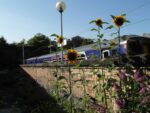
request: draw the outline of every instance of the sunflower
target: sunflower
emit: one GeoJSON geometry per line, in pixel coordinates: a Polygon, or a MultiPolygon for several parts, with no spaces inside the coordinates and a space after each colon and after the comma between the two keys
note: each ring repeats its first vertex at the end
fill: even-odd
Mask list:
{"type": "Polygon", "coordinates": [[[65,55],[66,61],[67,59],[69,63],[71,63],[75,64],[77,60],[78,56],[78,54],[76,50],[70,49],[66,52],[68,53],[65,55]]]}
{"type": "Polygon", "coordinates": [[[109,24],[106,22],[102,21],[102,19],[98,18],[95,20],[90,21],[90,24],[95,23],[97,26],[102,28],[103,26],[101,25],[105,24],[109,24]]]}
{"type": "Polygon", "coordinates": [[[98,17],[95,21],[95,23],[96,25],[101,27],[103,23],[104,22],[100,19],[98,17]]]}
{"type": "Polygon", "coordinates": [[[118,27],[121,27],[126,21],[125,17],[123,16],[114,16],[113,20],[114,24],[118,27]]]}
{"type": "Polygon", "coordinates": [[[57,36],[57,38],[58,44],[62,44],[63,42],[63,37],[61,36],[57,36]]]}
{"type": "Polygon", "coordinates": [[[110,43],[110,46],[116,46],[117,44],[113,39],[110,43]]]}

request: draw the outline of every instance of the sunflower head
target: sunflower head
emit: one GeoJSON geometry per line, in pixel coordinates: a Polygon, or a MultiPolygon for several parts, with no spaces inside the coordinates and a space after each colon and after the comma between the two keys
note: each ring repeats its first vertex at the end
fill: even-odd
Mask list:
{"type": "Polygon", "coordinates": [[[77,60],[78,56],[78,54],[76,50],[70,49],[69,49],[66,54],[65,56],[66,60],[68,60],[69,63],[71,63],[75,64],[77,60]]]}
{"type": "Polygon", "coordinates": [[[63,37],[61,36],[57,36],[57,38],[58,44],[62,44],[63,42],[63,37]]]}
{"type": "Polygon", "coordinates": [[[101,19],[97,18],[95,21],[95,24],[100,27],[102,26],[103,22],[101,19]]]}
{"type": "Polygon", "coordinates": [[[110,43],[111,46],[116,46],[117,44],[113,39],[110,43]]]}
{"type": "Polygon", "coordinates": [[[126,21],[125,17],[123,16],[114,16],[113,20],[114,24],[118,27],[121,27],[126,21]]]}

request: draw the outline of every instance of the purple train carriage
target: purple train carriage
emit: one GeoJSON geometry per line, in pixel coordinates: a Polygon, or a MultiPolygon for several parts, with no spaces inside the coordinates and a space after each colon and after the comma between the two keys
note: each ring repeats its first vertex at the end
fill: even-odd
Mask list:
{"type": "MultiPolygon", "coordinates": [[[[141,56],[143,56],[145,60],[146,63],[150,64],[150,38],[133,35],[134,36],[130,35],[132,36],[129,35],[125,41],[121,42],[120,41],[120,50],[118,47],[118,46],[111,48],[109,42],[103,42],[101,46],[101,52],[99,47],[96,43],[79,47],[75,48],[78,52],[78,60],[87,60],[87,61],[92,59],[96,59],[100,58],[100,54],[103,60],[108,58],[109,57],[118,57],[118,52],[120,51],[120,54],[122,58],[126,58],[134,60],[135,58],[138,62],[142,63],[143,60],[141,56]]],[[[34,57],[26,59],[26,63],[29,64],[37,64],[47,62],[52,62],[61,61],[62,57],[61,52],[57,52],[57,53],[48,54],[36,57],[34,57]]],[[[66,53],[66,51],[64,51],[64,55],[66,53]]],[[[65,60],[64,56],[63,55],[64,62],[65,60]]]]}

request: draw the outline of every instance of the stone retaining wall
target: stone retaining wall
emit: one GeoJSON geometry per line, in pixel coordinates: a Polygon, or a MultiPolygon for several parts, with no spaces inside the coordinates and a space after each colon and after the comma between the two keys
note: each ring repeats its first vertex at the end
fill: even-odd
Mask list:
{"type": "MultiPolygon", "coordinates": [[[[61,67],[43,66],[22,66],[22,67],[24,70],[26,72],[36,81],[43,87],[47,89],[48,90],[52,88],[56,82],[56,75],[61,76],[63,76],[68,79],[67,80],[68,82],[69,76],[68,67],[61,67]]],[[[73,94],[77,96],[77,97],[81,97],[83,94],[83,85],[81,80],[84,76],[85,77],[86,83],[86,92],[92,96],[95,96],[95,91],[93,89],[93,85],[94,87],[97,83],[97,74],[102,72],[101,68],[96,67],[92,68],[94,67],[71,67],[71,72],[73,88],[73,94]]],[[[106,77],[110,76],[115,77],[117,76],[117,70],[111,72],[107,69],[103,69],[103,73],[107,76],[106,77]]],[[[64,83],[64,84],[67,88],[67,84],[66,80],[63,79],[58,82],[64,83]]]]}

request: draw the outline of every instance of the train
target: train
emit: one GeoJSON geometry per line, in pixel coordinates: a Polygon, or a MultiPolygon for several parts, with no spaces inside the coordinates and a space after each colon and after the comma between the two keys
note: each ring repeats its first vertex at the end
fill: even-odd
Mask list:
{"type": "MultiPolygon", "coordinates": [[[[108,40],[103,41],[101,44],[101,51],[99,47],[100,47],[97,43],[86,45],[75,48],[78,52],[78,59],[76,60],[81,60],[90,61],[95,59],[99,59],[101,56],[101,60],[106,60],[109,58],[113,58],[117,59],[118,57],[118,53],[119,53],[121,58],[123,61],[127,61],[133,64],[138,65],[150,65],[150,38],[148,37],[139,36],[135,35],[127,35],[125,40],[120,42],[119,46],[121,47],[119,49],[118,47],[118,43],[116,46],[112,47],[108,40]]],[[[65,61],[67,60],[63,57],[65,56],[66,52],[65,50],[63,53],[63,55],[61,51],[57,52],[40,56],[30,58],[26,59],[26,64],[36,64],[48,62],[56,62],[65,61]]]]}

